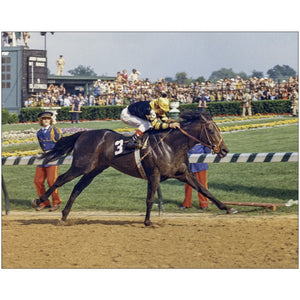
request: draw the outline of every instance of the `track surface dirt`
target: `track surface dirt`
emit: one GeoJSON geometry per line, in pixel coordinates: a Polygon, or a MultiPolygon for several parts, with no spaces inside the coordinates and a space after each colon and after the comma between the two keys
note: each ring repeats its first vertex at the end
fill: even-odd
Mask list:
{"type": "Polygon", "coordinates": [[[2,216],[2,268],[65,268],[206,268],[298,268],[298,216],[261,216],[257,217],[218,215],[212,215],[204,213],[194,214],[166,214],[162,217],[153,214],[151,219],[154,225],[149,228],[143,225],[144,216],[140,214],[129,214],[98,212],[71,212],[68,221],[63,224],[60,220],[61,215],[58,211],[53,213],[43,212],[22,212],[12,211],[8,216],[2,216]]]}

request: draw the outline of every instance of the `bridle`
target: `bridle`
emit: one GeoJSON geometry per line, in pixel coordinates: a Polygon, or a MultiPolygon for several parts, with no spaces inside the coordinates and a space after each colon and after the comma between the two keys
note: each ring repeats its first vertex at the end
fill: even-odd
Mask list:
{"type": "MultiPolygon", "coordinates": [[[[209,145],[201,141],[195,137],[191,135],[180,127],[178,129],[185,135],[196,141],[196,142],[201,144],[213,150],[214,153],[218,154],[220,151],[220,146],[223,140],[222,136],[220,133],[219,129],[213,121],[213,124],[218,133],[219,133],[220,139],[217,145],[213,144],[213,143],[207,132],[207,130],[205,126],[202,126],[200,134],[201,137],[203,132],[203,130],[206,137],[209,142],[209,145]]],[[[161,138],[160,139],[155,145],[157,147],[170,133],[170,132],[174,130],[172,128],[166,135],[161,138]]],[[[140,162],[147,156],[148,156],[151,151],[151,149],[144,154],[140,160],[140,162]]]]}
{"type": "Polygon", "coordinates": [[[220,146],[223,140],[223,139],[218,128],[214,122],[212,123],[219,134],[220,138],[218,144],[216,145],[213,143],[209,135],[208,135],[206,127],[204,126],[201,127],[200,136],[203,136],[203,133],[206,137],[206,140],[207,138],[209,144],[207,144],[201,141],[195,137],[191,135],[181,128],[179,126],[179,130],[185,135],[196,141],[196,142],[201,144],[213,150],[214,153],[218,154],[220,151],[220,146]]]}

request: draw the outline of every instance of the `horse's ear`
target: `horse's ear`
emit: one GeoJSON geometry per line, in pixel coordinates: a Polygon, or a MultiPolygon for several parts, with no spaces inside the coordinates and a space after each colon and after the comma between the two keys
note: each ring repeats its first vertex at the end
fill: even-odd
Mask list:
{"type": "Polygon", "coordinates": [[[198,114],[200,115],[200,120],[204,122],[207,122],[208,121],[206,115],[202,113],[198,114]]]}
{"type": "Polygon", "coordinates": [[[212,119],[210,112],[206,112],[204,113],[200,113],[200,120],[205,121],[203,122],[207,122],[212,119]]]}

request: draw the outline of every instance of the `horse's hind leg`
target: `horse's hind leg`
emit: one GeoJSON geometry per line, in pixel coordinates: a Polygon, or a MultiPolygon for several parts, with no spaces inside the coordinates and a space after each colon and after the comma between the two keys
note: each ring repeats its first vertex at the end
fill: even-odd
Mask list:
{"type": "Polygon", "coordinates": [[[75,186],[67,203],[65,207],[62,212],[62,221],[66,221],[68,215],[75,200],[86,187],[91,183],[95,176],[96,176],[103,171],[103,168],[100,172],[100,170],[95,170],[87,174],[85,174],[75,186]]]}
{"type": "Polygon", "coordinates": [[[46,201],[49,197],[57,188],[74,179],[82,174],[81,172],[77,171],[76,170],[76,169],[71,167],[68,171],[58,177],[55,183],[42,195],[41,194],[39,201],[38,199],[36,203],[37,205],[40,204],[42,202],[46,201]]]}
{"type": "Polygon", "coordinates": [[[158,185],[157,191],[158,199],[159,215],[159,216],[163,214],[163,199],[160,185],[158,185]]]}
{"type": "Polygon", "coordinates": [[[157,190],[159,186],[160,180],[160,174],[152,174],[148,180],[148,187],[146,204],[147,208],[146,209],[146,215],[144,223],[146,226],[150,226],[152,224],[150,220],[150,216],[152,208],[154,201],[154,197],[157,190]]]}

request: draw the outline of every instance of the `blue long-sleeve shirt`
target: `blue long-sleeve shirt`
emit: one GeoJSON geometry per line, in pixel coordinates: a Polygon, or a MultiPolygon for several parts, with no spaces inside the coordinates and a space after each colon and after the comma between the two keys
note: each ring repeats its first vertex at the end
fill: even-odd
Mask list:
{"type": "MultiPolygon", "coordinates": [[[[37,137],[41,148],[43,152],[46,152],[50,150],[54,147],[56,143],[62,136],[61,130],[53,126],[49,126],[49,127],[44,134],[44,128],[41,128],[41,129],[37,131],[37,137]]],[[[47,167],[50,165],[38,165],[41,167],[47,167]]]]}
{"type": "Polygon", "coordinates": [[[60,139],[62,135],[60,129],[57,128],[52,126],[49,126],[49,127],[44,134],[43,129],[45,128],[41,128],[37,133],[37,137],[40,145],[44,153],[45,152],[50,150],[55,147],[56,142],[60,139]]]}
{"type": "MultiPolygon", "coordinates": [[[[189,152],[189,154],[196,154],[211,153],[211,149],[200,144],[196,144],[189,152]]],[[[208,169],[208,164],[206,163],[190,163],[190,165],[189,165],[192,172],[194,173],[206,170],[208,169]]]]}

